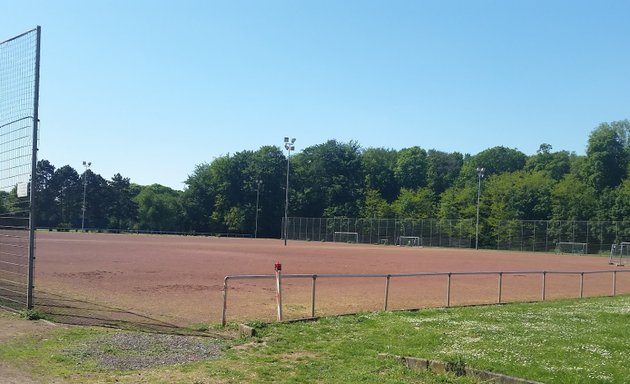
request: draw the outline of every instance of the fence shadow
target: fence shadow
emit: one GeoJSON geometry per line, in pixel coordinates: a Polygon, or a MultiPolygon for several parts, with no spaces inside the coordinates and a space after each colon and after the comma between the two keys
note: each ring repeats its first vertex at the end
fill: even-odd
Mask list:
{"type": "Polygon", "coordinates": [[[64,296],[56,293],[37,291],[34,301],[34,305],[36,309],[52,317],[53,321],[64,324],[107,327],[138,331],[193,336],[210,336],[205,332],[183,327],[173,324],[133,311],[89,301],[64,296]]]}

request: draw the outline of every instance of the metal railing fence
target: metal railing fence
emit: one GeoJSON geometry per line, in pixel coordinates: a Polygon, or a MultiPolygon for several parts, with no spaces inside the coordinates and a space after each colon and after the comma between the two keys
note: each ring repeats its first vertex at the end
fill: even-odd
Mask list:
{"type": "MultiPolygon", "coordinates": [[[[584,298],[584,275],[611,274],[611,296],[617,296],[617,273],[629,273],[630,269],[626,270],[575,271],[492,271],[470,272],[430,272],[408,273],[374,274],[281,274],[281,279],[312,279],[311,294],[310,318],[316,317],[316,284],[318,279],[333,278],[381,278],[385,279],[383,303],[383,310],[387,312],[389,303],[390,285],[392,278],[440,276],[446,277],[444,303],[445,307],[451,307],[451,301],[452,295],[451,291],[452,279],[457,276],[497,276],[497,283],[496,304],[503,304],[503,277],[510,275],[540,275],[541,287],[540,299],[543,301],[547,299],[548,290],[547,285],[547,275],[570,275],[579,276],[579,289],[575,297],[584,298]]],[[[227,323],[228,295],[228,286],[230,280],[278,279],[276,275],[232,275],[224,277],[223,294],[223,300],[221,322],[224,327],[227,323]]],[[[276,294],[280,296],[279,304],[279,321],[283,320],[281,306],[282,288],[276,294]]]]}

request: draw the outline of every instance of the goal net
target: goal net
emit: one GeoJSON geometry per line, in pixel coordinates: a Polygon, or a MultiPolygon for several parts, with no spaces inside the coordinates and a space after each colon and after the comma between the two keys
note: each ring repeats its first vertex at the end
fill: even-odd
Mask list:
{"type": "Polygon", "coordinates": [[[622,242],[619,244],[612,244],[611,249],[609,260],[609,264],[614,265],[620,266],[624,266],[630,257],[630,242],[622,242]]]}
{"type": "Polygon", "coordinates": [[[360,242],[358,241],[359,237],[358,232],[334,232],[333,237],[333,242],[355,243],[356,243],[360,242]]]}
{"type": "Polygon", "coordinates": [[[398,245],[401,246],[420,246],[422,245],[420,237],[416,236],[399,236],[398,241],[398,245]]]}
{"type": "Polygon", "coordinates": [[[570,242],[558,242],[556,245],[556,252],[560,253],[575,254],[587,254],[588,243],[570,242]]]}

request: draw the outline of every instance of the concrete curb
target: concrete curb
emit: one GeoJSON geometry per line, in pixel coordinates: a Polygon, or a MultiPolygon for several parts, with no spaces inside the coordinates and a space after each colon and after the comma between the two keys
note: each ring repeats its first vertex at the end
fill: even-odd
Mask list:
{"type": "Polygon", "coordinates": [[[241,336],[248,337],[252,337],[256,336],[256,329],[252,327],[248,326],[244,324],[239,324],[239,333],[241,336]]]}
{"type": "MultiPolygon", "coordinates": [[[[409,369],[416,370],[425,370],[437,373],[454,372],[454,370],[447,362],[411,357],[404,357],[381,353],[377,355],[381,358],[392,358],[402,361],[409,369]]],[[[467,376],[472,376],[495,383],[502,384],[543,384],[539,382],[513,377],[488,371],[466,367],[458,375],[467,376]]]]}

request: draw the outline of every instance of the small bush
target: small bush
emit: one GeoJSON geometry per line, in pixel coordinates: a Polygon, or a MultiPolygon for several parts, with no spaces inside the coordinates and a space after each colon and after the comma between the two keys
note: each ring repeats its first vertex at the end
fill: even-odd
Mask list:
{"type": "Polygon", "coordinates": [[[466,363],[464,358],[460,354],[450,358],[446,360],[446,370],[453,373],[457,376],[464,376],[465,374],[466,363]]]}
{"type": "Polygon", "coordinates": [[[41,319],[50,320],[50,317],[46,314],[36,309],[28,309],[30,310],[25,310],[21,312],[20,311],[20,316],[25,319],[28,320],[39,320],[41,319]]]}

